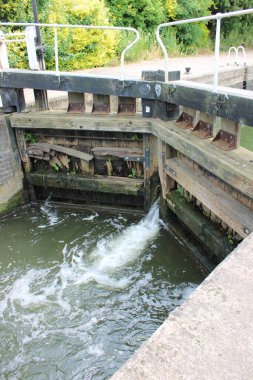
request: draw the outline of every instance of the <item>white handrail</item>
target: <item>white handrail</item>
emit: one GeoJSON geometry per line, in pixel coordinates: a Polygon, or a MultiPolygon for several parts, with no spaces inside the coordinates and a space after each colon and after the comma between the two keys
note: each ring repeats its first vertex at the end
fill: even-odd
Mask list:
{"type": "Polygon", "coordinates": [[[168,73],[169,57],[165,46],[160,36],[160,30],[165,27],[172,26],[189,23],[200,22],[204,21],[217,20],[216,27],[215,52],[214,68],[213,91],[215,92],[217,91],[218,81],[219,57],[220,45],[220,35],[221,19],[236,16],[240,16],[253,13],[253,8],[249,9],[225,13],[218,13],[215,15],[201,17],[183,20],[169,22],[160,24],[157,28],[156,33],[156,37],[159,44],[164,54],[165,64],[165,81],[168,82],[168,73]]]}
{"type": "Polygon", "coordinates": [[[243,62],[244,66],[247,66],[247,57],[246,52],[244,46],[238,46],[237,48],[233,46],[229,48],[227,60],[227,65],[229,65],[231,60],[231,51],[234,50],[235,52],[235,60],[234,64],[239,65],[239,51],[242,50],[243,56],[243,62]]]}
{"type": "Polygon", "coordinates": [[[233,46],[234,47],[230,47],[228,52],[227,61],[227,65],[229,65],[231,60],[231,51],[235,51],[235,60],[234,62],[236,65],[237,61],[238,54],[237,52],[237,48],[233,46]]]}
{"type": "Polygon", "coordinates": [[[0,22],[0,26],[15,26],[24,27],[29,26],[46,27],[50,27],[54,28],[54,34],[55,56],[55,72],[59,73],[58,50],[57,28],[70,28],[74,29],[78,28],[83,29],[101,29],[125,31],[130,31],[135,33],[136,37],[121,53],[121,66],[120,79],[124,81],[124,60],[126,52],[135,44],[137,43],[140,38],[140,35],[138,30],[134,28],[130,27],[124,27],[106,26],[84,25],[59,24],[37,23],[25,23],[5,22],[0,22]]]}
{"type": "Polygon", "coordinates": [[[247,66],[247,57],[246,52],[244,46],[241,46],[237,47],[237,58],[239,63],[239,52],[241,49],[243,54],[244,60],[244,66],[247,66]]]}

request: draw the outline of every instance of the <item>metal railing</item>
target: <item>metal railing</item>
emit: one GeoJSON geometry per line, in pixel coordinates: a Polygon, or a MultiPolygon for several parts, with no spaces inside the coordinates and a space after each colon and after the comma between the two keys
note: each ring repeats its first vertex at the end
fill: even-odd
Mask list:
{"type": "Polygon", "coordinates": [[[123,80],[124,78],[124,66],[125,54],[131,47],[137,43],[140,38],[140,35],[137,29],[130,27],[124,27],[106,26],[84,25],[59,24],[35,23],[26,23],[0,22],[0,26],[5,26],[9,27],[13,26],[18,27],[44,27],[53,28],[54,32],[54,47],[55,67],[55,71],[58,75],[60,72],[59,67],[58,44],[58,29],[63,28],[78,29],[90,29],[105,30],[126,31],[134,32],[136,36],[134,40],[130,43],[127,46],[121,53],[121,57],[120,79],[123,80]]]}
{"type": "Polygon", "coordinates": [[[237,48],[233,46],[229,48],[227,59],[227,65],[230,65],[232,59],[231,58],[231,51],[234,51],[235,53],[235,61],[233,63],[237,65],[239,65],[240,61],[240,58],[239,51],[242,51],[243,57],[243,65],[246,66],[247,66],[247,57],[246,52],[244,46],[238,46],[237,48]]]}
{"type": "Polygon", "coordinates": [[[222,19],[235,16],[240,16],[253,13],[253,8],[250,9],[225,13],[218,13],[215,15],[207,16],[196,18],[176,21],[160,24],[157,28],[156,33],[156,37],[159,44],[164,54],[165,62],[165,81],[169,81],[168,80],[169,56],[165,46],[161,38],[160,34],[160,30],[165,27],[178,25],[197,22],[203,22],[212,20],[216,20],[216,34],[215,43],[214,66],[213,90],[213,92],[217,92],[218,80],[218,76],[220,57],[220,41],[221,21],[222,19]]]}

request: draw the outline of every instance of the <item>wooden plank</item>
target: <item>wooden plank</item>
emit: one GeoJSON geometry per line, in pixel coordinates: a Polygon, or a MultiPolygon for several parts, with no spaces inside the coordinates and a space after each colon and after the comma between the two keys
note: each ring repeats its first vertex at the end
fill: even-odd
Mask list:
{"type": "Polygon", "coordinates": [[[24,134],[24,131],[21,129],[16,129],[16,139],[20,156],[22,164],[23,164],[24,170],[27,173],[29,173],[31,169],[31,162],[26,152],[26,142],[24,134]]]}
{"type": "Polygon", "coordinates": [[[0,87],[5,88],[34,88],[38,89],[85,93],[92,93],[104,95],[114,95],[118,96],[148,99],[153,99],[192,108],[203,112],[243,123],[246,125],[253,126],[253,99],[251,91],[237,89],[219,86],[215,94],[211,85],[186,81],[178,81],[167,83],[156,81],[132,80],[126,78],[123,82],[117,78],[70,73],[62,73],[59,75],[53,72],[34,72],[27,70],[11,70],[3,70],[0,79],[0,87]]]}
{"type": "Polygon", "coordinates": [[[231,244],[229,242],[225,232],[221,230],[210,220],[196,207],[185,199],[183,196],[176,191],[172,191],[167,194],[166,201],[169,208],[176,214],[179,219],[186,227],[196,239],[196,240],[202,244],[209,254],[209,256],[217,262],[221,261],[233,250],[234,246],[231,244]]]}
{"type": "Polygon", "coordinates": [[[151,131],[162,140],[197,163],[208,171],[250,198],[253,199],[253,153],[241,147],[235,150],[229,151],[223,151],[215,146],[207,139],[200,139],[192,134],[189,130],[183,130],[176,126],[175,122],[170,122],[164,123],[161,121],[156,120],[151,131]]]}
{"type": "Polygon", "coordinates": [[[131,117],[110,115],[104,116],[81,114],[70,115],[63,111],[46,111],[44,112],[31,112],[27,114],[16,113],[11,115],[11,124],[13,128],[44,129],[80,130],[97,131],[128,132],[141,133],[150,132],[150,128],[152,124],[150,119],[145,119],[138,115],[131,116],[131,117]]]}
{"type": "Polygon", "coordinates": [[[137,116],[128,118],[127,117],[121,118],[109,116],[103,117],[95,116],[97,117],[75,115],[71,117],[62,111],[45,112],[24,114],[13,114],[10,118],[11,126],[15,128],[24,128],[31,129],[35,128],[44,129],[65,129],[72,130],[79,129],[101,131],[149,133],[159,138],[170,146],[182,153],[219,178],[250,198],[253,199],[253,153],[241,147],[235,150],[226,152],[221,150],[210,143],[209,139],[203,140],[195,136],[188,130],[183,130],[176,125],[173,121],[166,122],[156,119],[145,119],[137,116]]]}
{"type": "Polygon", "coordinates": [[[37,143],[33,144],[30,144],[29,147],[34,148],[38,147],[46,151],[49,149],[52,150],[66,154],[70,156],[76,157],[83,160],[88,161],[92,160],[93,158],[93,156],[83,152],[70,148],[59,145],[44,143],[37,143]]]}
{"type": "Polygon", "coordinates": [[[243,205],[230,195],[221,189],[217,187],[205,176],[195,171],[182,161],[175,158],[173,158],[166,161],[167,167],[167,174],[188,191],[201,202],[210,210],[241,236],[244,237],[248,236],[253,230],[253,212],[243,205]]]}
{"type": "Polygon", "coordinates": [[[133,148],[129,147],[125,148],[115,147],[96,147],[92,149],[92,153],[96,156],[103,157],[108,157],[108,156],[121,158],[130,157],[143,157],[143,150],[140,148],[133,148]]]}
{"type": "Polygon", "coordinates": [[[75,190],[90,191],[106,193],[124,194],[126,195],[143,196],[143,180],[137,179],[132,179],[124,177],[114,177],[100,176],[98,175],[86,177],[77,174],[73,175],[69,175],[66,173],[47,173],[33,172],[28,175],[29,182],[34,186],[60,188],[75,190]]]}

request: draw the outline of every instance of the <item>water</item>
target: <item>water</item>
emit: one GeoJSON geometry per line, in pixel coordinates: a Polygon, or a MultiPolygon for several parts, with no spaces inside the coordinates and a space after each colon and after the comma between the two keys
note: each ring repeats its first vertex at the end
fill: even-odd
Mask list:
{"type": "Polygon", "coordinates": [[[170,228],[160,221],[157,204],[153,207],[145,218],[135,215],[97,212],[90,210],[81,211],[55,208],[47,202],[42,207],[29,207],[0,222],[0,338],[1,342],[0,359],[0,379],[108,379],[130,356],[161,324],[171,310],[182,303],[202,280],[204,276],[189,254],[187,247],[170,233],[170,228]]]}

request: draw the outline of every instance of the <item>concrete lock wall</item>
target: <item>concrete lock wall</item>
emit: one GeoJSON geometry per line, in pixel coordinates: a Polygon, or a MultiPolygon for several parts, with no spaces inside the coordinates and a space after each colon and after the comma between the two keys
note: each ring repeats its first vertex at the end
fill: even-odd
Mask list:
{"type": "Polygon", "coordinates": [[[253,232],[219,265],[180,307],[174,310],[163,324],[135,353],[114,375],[110,380],[231,380],[249,380],[253,378],[253,326],[252,322],[253,310],[252,296],[253,292],[253,232]]]}
{"type": "Polygon", "coordinates": [[[23,196],[23,175],[17,146],[15,141],[15,137],[13,131],[9,126],[8,120],[5,116],[0,116],[0,215],[8,211],[12,208],[20,204],[22,200],[23,196]]]}

